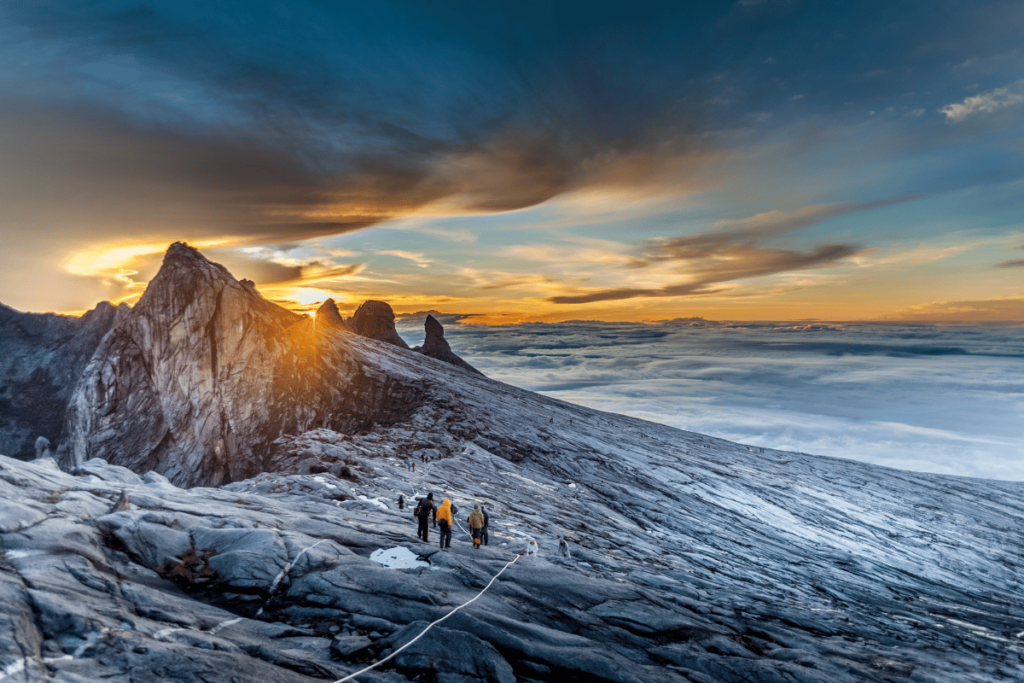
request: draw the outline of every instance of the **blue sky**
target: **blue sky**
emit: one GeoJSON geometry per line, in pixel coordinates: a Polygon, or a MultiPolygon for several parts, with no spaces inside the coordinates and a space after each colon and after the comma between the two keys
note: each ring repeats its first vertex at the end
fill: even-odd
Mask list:
{"type": "Polygon", "coordinates": [[[302,311],[330,295],[349,311],[367,297],[388,299],[401,312],[427,308],[491,315],[491,322],[582,318],[657,319],[696,315],[726,319],[1024,320],[1024,48],[1024,7],[1018,2],[831,2],[744,0],[737,2],[623,3],[5,2],[0,12],[0,231],[0,301],[25,310],[81,311],[101,299],[133,301],[156,268],[168,242],[185,239],[259,285],[266,295],[302,311]]]}

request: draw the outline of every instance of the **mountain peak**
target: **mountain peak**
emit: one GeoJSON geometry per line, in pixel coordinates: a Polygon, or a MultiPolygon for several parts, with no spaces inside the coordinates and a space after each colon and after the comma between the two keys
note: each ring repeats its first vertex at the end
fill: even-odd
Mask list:
{"type": "Polygon", "coordinates": [[[171,258],[194,259],[204,261],[208,261],[196,248],[190,246],[185,242],[180,241],[170,244],[165,254],[165,259],[171,258]]]}
{"type": "Polygon", "coordinates": [[[329,326],[338,328],[349,329],[349,325],[345,321],[341,315],[333,298],[327,298],[316,312],[315,319],[318,324],[325,324],[329,326]]]}

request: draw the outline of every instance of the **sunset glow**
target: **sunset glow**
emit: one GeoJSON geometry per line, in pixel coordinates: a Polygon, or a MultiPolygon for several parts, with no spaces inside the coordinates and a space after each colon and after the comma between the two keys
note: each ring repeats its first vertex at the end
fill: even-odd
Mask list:
{"type": "Polygon", "coordinates": [[[134,303],[172,241],[186,240],[276,301],[305,313],[330,296],[348,313],[366,298],[389,300],[399,313],[430,310],[473,316],[472,321],[657,320],[695,316],[732,320],[788,319],[954,321],[1024,321],[1024,58],[1018,49],[1024,14],[1020,4],[987,2],[923,9],[915,3],[891,3],[878,15],[855,4],[826,8],[813,3],[740,1],[735,3],[455,8],[399,3],[380,8],[298,4],[283,18],[278,7],[257,2],[235,11],[159,3],[142,12],[15,4],[0,19],[0,50],[9,66],[0,76],[0,230],[0,301],[21,310],[83,312],[100,300],[134,303]]]}

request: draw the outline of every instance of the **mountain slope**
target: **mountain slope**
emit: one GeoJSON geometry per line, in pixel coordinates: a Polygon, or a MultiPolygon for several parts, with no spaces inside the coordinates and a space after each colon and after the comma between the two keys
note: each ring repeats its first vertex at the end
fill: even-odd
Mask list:
{"type": "Polygon", "coordinates": [[[0,304],[0,452],[25,459],[34,457],[36,438],[43,437],[56,447],[61,437],[65,413],[73,388],[103,337],[128,311],[127,305],[116,307],[104,301],[80,318],[53,314],[21,313],[0,304]]]}

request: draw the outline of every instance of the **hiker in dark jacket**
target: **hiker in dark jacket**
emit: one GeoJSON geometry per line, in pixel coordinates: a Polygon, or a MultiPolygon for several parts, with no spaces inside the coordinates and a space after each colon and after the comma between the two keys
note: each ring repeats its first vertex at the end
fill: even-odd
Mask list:
{"type": "Polygon", "coordinates": [[[419,502],[414,512],[414,516],[418,519],[418,529],[417,536],[425,542],[429,542],[429,524],[434,508],[433,493],[429,493],[426,498],[419,502]]]}
{"type": "Polygon", "coordinates": [[[480,534],[482,545],[489,545],[488,529],[489,521],[489,516],[485,505],[481,505],[481,510],[483,518],[483,526],[481,527],[480,534]]]}
{"type": "Polygon", "coordinates": [[[400,493],[398,500],[398,505],[400,510],[403,510],[405,506],[405,502],[404,495],[400,493]]]}

